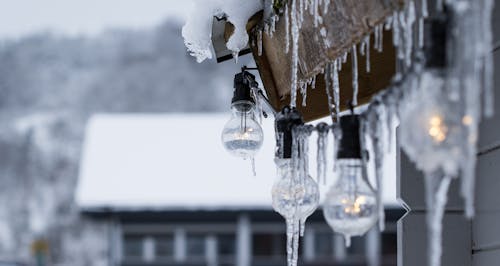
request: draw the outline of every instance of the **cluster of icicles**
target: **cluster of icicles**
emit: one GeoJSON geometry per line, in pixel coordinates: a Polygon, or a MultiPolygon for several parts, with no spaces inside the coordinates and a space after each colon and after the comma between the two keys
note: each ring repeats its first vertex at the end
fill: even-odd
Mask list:
{"type": "MultiPolygon", "coordinates": [[[[374,161],[378,206],[379,229],[384,230],[384,210],[381,202],[384,153],[390,149],[394,126],[399,124],[402,147],[409,157],[425,175],[426,202],[429,212],[427,216],[429,235],[429,266],[440,266],[442,219],[445,208],[448,188],[452,179],[461,177],[461,194],[465,201],[465,214],[469,219],[473,216],[474,180],[478,126],[482,116],[491,116],[493,112],[493,102],[491,42],[491,16],[493,0],[460,0],[437,1],[437,11],[442,10],[446,6],[452,16],[461,18],[452,21],[451,31],[455,34],[448,38],[449,45],[447,50],[448,62],[444,69],[427,69],[422,54],[424,43],[424,19],[428,18],[427,0],[407,1],[403,9],[396,11],[383,23],[374,28],[374,49],[382,53],[383,30],[392,30],[392,40],[397,52],[397,72],[390,87],[375,96],[362,114],[361,133],[363,149],[371,151],[370,158],[374,161]]],[[[307,0],[290,0],[284,13],[287,40],[285,51],[291,50],[292,63],[291,76],[292,82],[290,107],[296,106],[297,90],[302,94],[302,105],[306,105],[307,87],[315,88],[315,77],[305,80],[297,80],[299,35],[305,10],[314,16],[315,26],[322,21],[321,15],[327,13],[331,1],[307,0]]],[[[338,73],[347,59],[347,53],[351,53],[352,65],[352,103],[357,105],[358,83],[358,47],[354,44],[351,49],[327,65],[323,70],[332,120],[338,121],[340,109],[340,87],[338,73]]],[[[287,251],[292,255],[288,265],[297,264],[298,228],[304,226],[305,217],[299,213],[291,218],[287,217],[287,235],[290,239],[287,251]]],[[[325,178],[326,160],[326,133],[318,131],[318,179],[325,178]]],[[[370,73],[370,35],[366,35],[359,45],[359,51],[366,61],[366,71],[370,73]]],[[[300,172],[299,176],[307,176],[307,156],[291,160],[300,172]]],[[[307,139],[313,131],[309,128],[298,132],[295,142],[304,143],[307,155],[307,139]]],[[[266,28],[266,33],[272,36],[273,26],[266,28]]],[[[263,46],[259,43],[259,54],[263,46]]],[[[261,42],[261,35],[257,41],[261,42]]]]}
{"type": "MultiPolygon", "coordinates": [[[[308,163],[308,144],[309,138],[313,130],[312,126],[306,125],[304,126],[298,126],[293,129],[292,154],[292,159],[276,159],[278,180],[273,187],[273,208],[278,212],[286,219],[287,250],[287,261],[289,266],[296,266],[298,262],[299,237],[304,235],[306,219],[316,210],[319,204],[319,188],[317,183],[309,176],[308,163]]],[[[325,138],[327,137],[321,134],[325,139],[320,140],[321,144],[326,147],[325,138]]]]}

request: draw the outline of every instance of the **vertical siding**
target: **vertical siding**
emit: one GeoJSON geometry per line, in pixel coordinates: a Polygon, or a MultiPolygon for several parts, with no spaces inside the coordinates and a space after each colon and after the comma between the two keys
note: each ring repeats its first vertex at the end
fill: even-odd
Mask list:
{"type": "MultiPolygon", "coordinates": [[[[425,194],[422,173],[415,169],[404,152],[400,152],[400,173],[398,179],[398,184],[399,196],[412,210],[398,222],[398,266],[418,266],[427,265],[428,253],[428,249],[426,218],[425,194]]],[[[442,250],[442,266],[470,266],[472,258],[471,255],[471,222],[464,217],[463,212],[463,202],[459,195],[459,183],[454,179],[448,193],[448,201],[443,219],[442,250]]]]}
{"type": "Polygon", "coordinates": [[[495,116],[484,121],[481,125],[481,130],[479,142],[479,150],[478,163],[476,171],[477,175],[476,194],[476,215],[472,222],[472,258],[473,266],[483,266],[500,265],[500,3],[497,1],[493,16],[494,48],[493,54],[495,66],[495,116]]]}
{"type": "MultiPolygon", "coordinates": [[[[442,266],[453,266],[462,265],[485,266],[500,265],[500,2],[496,5],[493,16],[494,50],[492,54],[495,65],[495,115],[491,118],[484,120],[480,126],[479,151],[476,173],[477,178],[476,191],[476,217],[471,221],[466,220],[461,212],[463,204],[459,196],[457,182],[450,187],[449,198],[444,218],[443,231],[443,251],[442,266]]],[[[413,210],[398,223],[398,256],[399,266],[426,265],[427,249],[425,219],[426,211],[422,175],[413,165],[402,152],[399,161],[398,195],[413,210]]]]}

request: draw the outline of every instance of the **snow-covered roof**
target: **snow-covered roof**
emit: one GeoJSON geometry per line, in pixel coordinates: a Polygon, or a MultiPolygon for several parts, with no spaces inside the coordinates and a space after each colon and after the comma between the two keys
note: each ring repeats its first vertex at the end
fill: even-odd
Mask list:
{"type": "MultiPolygon", "coordinates": [[[[111,115],[103,114],[92,117],[87,127],[76,197],[78,206],[84,210],[95,210],[111,208],[117,210],[272,210],[270,192],[276,173],[273,159],[274,155],[274,132],[272,119],[264,119],[263,126],[265,136],[264,145],[255,159],[257,176],[252,176],[251,163],[231,156],[223,149],[220,140],[220,131],[229,118],[229,114],[175,114],[163,115],[137,114],[111,115]]],[[[383,197],[385,205],[395,205],[395,173],[394,177],[385,175],[385,192],[383,197]]],[[[311,175],[316,174],[315,145],[310,145],[311,155],[310,162],[311,175]]],[[[321,185],[322,196],[329,188],[321,185]]],[[[311,141],[316,141],[314,136],[311,141]]]]}

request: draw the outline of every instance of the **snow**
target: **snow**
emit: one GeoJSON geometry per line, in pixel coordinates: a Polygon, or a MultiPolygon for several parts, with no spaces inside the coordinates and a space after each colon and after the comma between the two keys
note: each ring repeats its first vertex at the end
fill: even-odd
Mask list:
{"type": "Polygon", "coordinates": [[[141,209],[141,208],[180,209],[238,209],[242,208],[257,209],[271,209],[270,189],[274,180],[275,170],[273,159],[272,127],[267,120],[265,145],[256,157],[257,177],[253,177],[248,162],[231,156],[224,150],[220,141],[220,134],[224,125],[229,119],[230,115],[182,115],[97,115],[92,118],[88,126],[81,168],[80,181],[77,191],[77,202],[83,209],[105,207],[141,209]]]}
{"type": "MultiPolygon", "coordinates": [[[[237,210],[243,209],[260,210],[271,210],[271,189],[276,176],[276,168],[273,161],[274,149],[274,126],[271,119],[264,119],[263,128],[265,137],[262,149],[255,157],[257,172],[257,176],[253,177],[249,162],[233,157],[226,153],[219,140],[222,128],[229,118],[230,114],[175,114],[163,115],[141,114],[126,114],[120,115],[100,114],[92,117],[88,123],[76,195],[77,205],[84,210],[104,210],[108,208],[119,210],[237,210]]],[[[384,188],[383,201],[386,207],[399,207],[396,197],[396,174],[395,155],[391,154],[385,169],[384,188]]],[[[327,170],[327,185],[320,184],[320,201],[322,201],[328,188],[334,182],[332,171],[327,170]]],[[[310,154],[316,154],[316,145],[310,144],[310,154]]],[[[314,155],[310,159],[310,165],[316,165],[316,159],[314,155]]],[[[332,156],[333,152],[331,148],[327,150],[327,156],[332,156]]],[[[316,138],[310,138],[311,143],[316,143],[316,138]]],[[[325,118],[316,122],[327,122],[325,118]]],[[[315,176],[311,166],[311,176],[315,176]]]]}
{"type": "Polygon", "coordinates": [[[232,23],[234,27],[234,31],[226,43],[227,48],[232,51],[236,61],[239,51],[248,45],[249,38],[246,29],[246,25],[249,18],[263,8],[262,1],[215,0],[198,0],[193,2],[189,16],[182,30],[182,34],[186,46],[190,54],[196,58],[197,62],[201,62],[212,57],[211,44],[211,38],[213,18],[215,16],[221,17],[222,16],[226,17],[228,21],[232,23]]]}

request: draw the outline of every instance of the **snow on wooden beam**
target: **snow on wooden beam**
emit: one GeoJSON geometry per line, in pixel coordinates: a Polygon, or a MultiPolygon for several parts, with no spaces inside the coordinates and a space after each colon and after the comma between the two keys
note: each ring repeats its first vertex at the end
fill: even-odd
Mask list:
{"type": "MultiPolygon", "coordinates": [[[[308,88],[307,106],[303,107],[301,104],[302,100],[299,94],[297,105],[307,121],[325,116],[329,113],[323,75],[320,73],[328,63],[351,49],[352,45],[360,42],[362,38],[373,31],[375,26],[381,23],[405,2],[401,0],[368,0],[364,1],[352,0],[339,0],[331,4],[326,15],[323,15],[323,23],[315,27],[313,18],[308,11],[304,11],[304,19],[299,37],[299,79],[303,80],[316,76],[316,89],[308,88]],[[326,39],[329,43],[328,47],[319,31],[323,26],[326,31],[326,39]]],[[[291,51],[285,53],[286,37],[285,19],[281,18],[276,24],[276,29],[272,37],[266,34],[262,34],[262,55],[258,55],[258,24],[261,20],[262,13],[258,14],[249,21],[247,27],[251,37],[250,45],[267,94],[275,108],[279,109],[288,104],[291,84],[291,51]]],[[[385,31],[383,41],[383,53],[376,52],[373,48],[373,35],[371,39],[370,52],[371,72],[367,73],[365,69],[365,57],[358,54],[359,80],[359,93],[358,100],[360,104],[368,102],[373,94],[387,87],[395,71],[395,53],[390,32],[385,31]]],[[[349,57],[338,76],[340,80],[342,109],[345,109],[347,101],[351,98],[352,93],[351,70],[351,61],[349,57]]]]}

